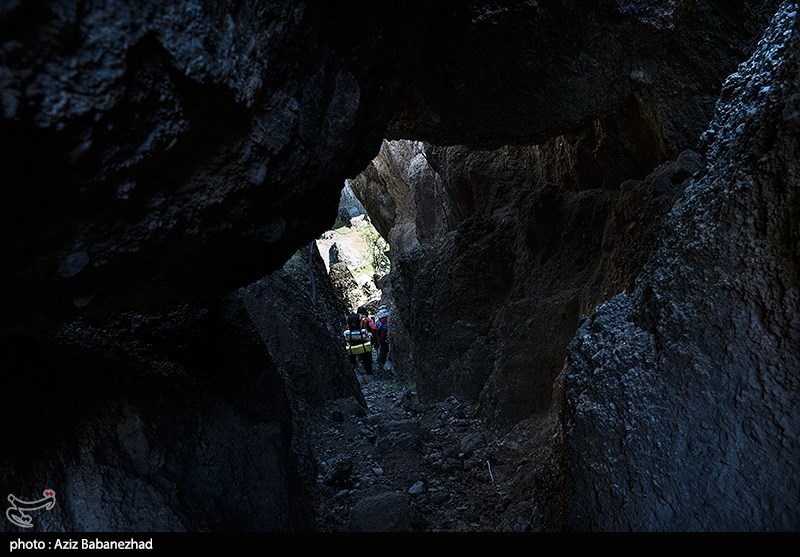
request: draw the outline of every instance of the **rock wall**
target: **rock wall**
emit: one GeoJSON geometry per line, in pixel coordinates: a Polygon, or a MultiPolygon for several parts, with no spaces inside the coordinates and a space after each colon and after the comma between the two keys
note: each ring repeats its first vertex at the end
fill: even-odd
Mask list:
{"type": "Polygon", "coordinates": [[[97,326],[82,320],[67,323],[37,342],[20,333],[9,368],[26,372],[6,375],[0,406],[5,427],[0,439],[2,484],[24,499],[51,487],[57,492],[58,507],[35,518],[41,531],[311,530],[315,527],[311,499],[317,467],[306,438],[304,413],[323,401],[352,397],[364,404],[360,389],[340,344],[340,325],[344,315],[316,248],[300,250],[282,269],[240,291],[213,302],[178,305],[159,313],[126,313],[97,326]]]}
{"type": "Polygon", "coordinates": [[[413,49],[428,9],[411,4],[350,4],[346,9],[306,2],[112,2],[100,5],[66,1],[5,2],[0,9],[0,160],[8,196],[0,209],[0,227],[9,247],[1,285],[0,341],[17,349],[4,352],[0,388],[4,427],[0,442],[2,484],[22,498],[52,487],[58,492],[58,511],[36,519],[40,530],[309,530],[314,525],[310,491],[317,472],[303,435],[302,405],[329,397],[359,395],[330,330],[336,311],[314,260],[318,304],[326,305],[319,327],[314,322],[306,272],[288,267],[245,291],[243,299],[229,291],[281,268],[289,257],[334,222],[342,182],[362,169],[378,147],[393,104],[384,90],[394,90],[401,58],[413,49]],[[287,343],[275,324],[289,314],[292,343],[287,343]]]}
{"type": "Polygon", "coordinates": [[[416,142],[387,142],[353,188],[390,244],[394,268],[390,286],[399,310],[399,369],[413,369],[422,397],[439,400],[453,393],[481,403],[482,415],[499,422],[514,422],[551,407],[553,382],[563,366],[567,346],[580,322],[599,302],[631,287],[661,231],[661,221],[685,183],[701,167],[700,157],[692,151],[711,114],[722,81],[749,48],[765,19],[767,4],[742,6],[738,10],[702,3],[662,6],[620,3],[589,8],[566,2],[545,6],[508,2],[491,9],[480,3],[465,3],[441,16],[449,27],[435,25],[425,44],[437,58],[421,60],[418,70],[434,76],[416,81],[405,101],[421,119],[417,121],[401,110],[390,125],[390,134],[421,136],[443,142],[461,141],[484,146],[494,142],[531,142],[488,150],[470,147],[444,147],[416,142]],[[568,30],[542,24],[563,18],[574,22],[568,30]],[[478,62],[493,67],[492,75],[477,78],[478,62]],[[563,69],[541,80],[542,64],[563,69]],[[535,28],[537,34],[523,36],[529,47],[514,46],[524,38],[516,32],[535,28]],[[450,99],[445,81],[465,92],[450,99]],[[588,32],[596,28],[615,29],[610,35],[588,32]],[[491,28],[507,29],[501,43],[491,28]],[[599,113],[590,108],[595,101],[608,109],[599,113]],[[445,65],[448,71],[434,71],[429,65],[445,65]],[[523,99],[517,88],[527,85],[523,99]]]}
{"type": "Polygon", "coordinates": [[[0,11],[1,159],[10,194],[0,213],[3,236],[13,239],[2,290],[9,323],[74,313],[99,315],[173,303],[250,282],[279,267],[296,251],[333,223],[342,182],[362,170],[377,150],[390,118],[392,135],[485,146],[546,140],[625,109],[626,103],[654,123],[649,132],[676,153],[702,129],[720,81],[744,55],[776,3],[768,0],[730,6],[710,1],[664,6],[659,2],[607,2],[592,6],[570,0],[544,4],[508,0],[493,2],[355,2],[344,9],[319,3],[260,1],[241,6],[231,0],[211,5],[194,0],[171,3],[117,1],[98,6],[36,0],[5,3],[0,11]],[[642,15],[655,9],[661,15],[655,19],[642,15]]]}
{"type": "Polygon", "coordinates": [[[570,517],[573,528],[597,530],[797,530],[800,525],[797,503],[800,498],[799,389],[797,370],[800,365],[800,286],[798,272],[800,197],[798,190],[798,124],[800,116],[800,48],[796,3],[788,1],[775,18],[752,57],[728,78],[706,138],[710,143],[704,175],[692,181],[668,217],[665,236],[632,290],[600,306],[583,325],[570,347],[566,379],[570,517]]]}
{"type": "Polygon", "coordinates": [[[499,422],[515,421],[550,408],[553,382],[563,366],[566,347],[578,327],[579,316],[588,313],[599,301],[631,286],[659,229],[658,225],[688,177],[699,168],[699,156],[687,150],[676,162],[665,163],[644,180],[630,180],[617,190],[595,188],[573,193],[538,179],[541,149],[537,147],[510,147],[489,151],[387,142],[380,155],[402,171],[387,176],[376,164],[359,178],[357,191],[367,208],[390,205],[374,201],[380,196],[391,198],[395,191],[410,199],[410,209],[388,233],[389,239],[401,238],[392,245],[391,290],[399,311],[400,343],[393,347],[395,361],[412,370],[422,397],[433,401],[454,394],[481,403],[481,414],[499,422]],[[425,154],[408,157],[407,152],[416,148],[425,154]]]}
{"type": "MultiPolygon", "coordinates": [[[[7,366],[0,398],[3,428],[0,437],[0,474],[5,490],[30,501],[47,488],[55,489],[57,504],[53,511],[34,513],[35,531],[53,531],[312,530],[314,521],[307,477],[313,477],[314,463],[295,418],[292,399],[277,366],[254,329],[240,298],[234,295],[207,305],[180,305],[157,313],[126,313],[100,326],[81,321],[68,322],[41,341],[19,334],[15,350],[5,355],[7,366]]],[[[0,530],[15,529],[4,519],[0,530]]]]}
{"type": "Polygon", "coordinates": [[[350,180],[347,180],[341,194],[339,204],[337,220],[342,222],[347,226],[352,226],[351,221],[354,218],[365,214],[365,210],[358,199],[353,192],[350,184],[350,180]]]}
{"type": "Polygon", "coordinates": [[[294,255],[282,268],[241,291],[244,303],[272,358],[278,365],[285,382],[290,386],[294,399],[309,404],[352,396],[363,402],[361,391],[343,348],[341,333],[349,311],[340,301],[316,246],[311,244],[294,255]]]}
{"type": "Polygon", "coordinates": [[[497,147],[508,144],[539,144],[565,132],[577,130],[600,115],[611,115],[627,106],[659,124],[647,134],[676,153],[693,142],[704,129],[722,81],[737,63],[745,59],[779,2],[773,1],[724,2],[716,1],[681,2],[657,0],[619,0],[592,3],[570,0],[551,2],[528,2],[523,0],[471,1],[448,0],[441,2],[430,31],[426,34],[423,53],[410,62],[408,87],[403,92],[403,104],[389,126],[390,138],[422,139],[439,144],[465,144],[474,147],[497,147]]]}
{"type": "Polygon", "coordinates": [[[692,169],[691,157],[616,190],[620,178],[643,178],[654,165],[677,156],[706,124],[720,81],[745,54],[777,2],[572,2],[356,2],[347,4],[272,1],[85,2],[5,1],[0,9],[0,161],[6,198],[0,206],[0,230],[8,245],[0,282],[0,338],[5,346],[0,392],[5,427],[0,435],[0,477],[16,491],[38,494],[43,480],[66,498],[42,529],[307,529],[310,524],[307,480],[315,475],[296,410],[301,395],[314,399],[350,393],[352,379],[340,372],[332,344],[313,357],[283,350],[268,312],[287,311],[299,287],[283,274],[246,290],[247,307],[230,291],[274,271],[335,221],[343,179],[355,176],[374,157],[385,135],[493,148],[495,152],[413,145],[402,171],[432,185],[394,198],[395,215],[386,218],[398,247],[397,297],[423,390],[439,397],[447,380],[462,394],[481,399],[484,414],[508,421],[547,407],[547,390],[580,312],[632,282],[663,213],[692,169]],[[304,355],[313,366],[336,362],[318,378],[299,365],[304,355]],[[412,220],[399,219],[410,199],[415,208],[412,220]],[[508,335],[508,321],[522,332],[508,335]]]}
{"type": "MultiPolygon", "coordinates": [[[[367,167],[351,184],[354,193],[368,209],[371,221],[390,246],[389,256],[393,270],[381,283],[382,301],[390,312],[391,326],[390,338],[394,371],[400,377],[414,381],[417,375],[414,354],[416,345],[405,324],[407,312],[399,307],[393,285],[400,280],[399,268],[401,256],[422,246],[434,244],[448,229],[450,218],[450,202],[440,177],[431,167],[427,158],[427,153],[430,147],[421,142],[399,141],[384,141],[378,154],[367,167]]],[[[438,312],[427,317],[436,322],[441,316],[438,312]]]]}
{"type": "Polygon", "coordinates": [[[359,2],[342,9],[325,4],[263,0],[240,5],[236,2],[112,2],[93,7],[69,0],[33,2],[6,2],[0,10],[1,159],[9,195],[0,212],[3,233],[13,239],[2,291],[8,321],[48,319],[54,314],[108,315],[118,311],[162,306],[249,283],[280,267],[298,249],[334,223],[343,180],[363,169],[379,146],[393,103],[387,92],[397,89],[400,60],[413,52],[429,10],[414,3],[359,2]]]}

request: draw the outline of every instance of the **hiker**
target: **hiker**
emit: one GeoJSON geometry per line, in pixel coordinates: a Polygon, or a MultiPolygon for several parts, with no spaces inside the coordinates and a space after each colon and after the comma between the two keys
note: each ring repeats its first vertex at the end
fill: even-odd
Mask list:
{"type": "Polygon", "coordinates": [[[347,320],[347,327],[343,333],[345,340],[347,353],[352,366],[355,368],[357,364],[357,356],[361,361],[367,375],[372,375],[372,352],[371,333],[367,330],[363,318],[358,314],[350,314],[347,320]]]}
{"type": "Polygon", "coordinates": [[[378,321],[376,325],[375,342],[379,349],[378,360],[379,370],[384,369],[386,365],[389,351],[388,324],[388,319],[389,313],[385,308],[381,308],[377,315],[378,321]]]}
{"type": "Polygon", "coordinates": [[[364,327],[370,335],[374,336],[377,330],[376,325],[373,320],[369,318],[367,310],[363,305],[357,308],[357,313],[360,317],[362,321],[364,327]]]}

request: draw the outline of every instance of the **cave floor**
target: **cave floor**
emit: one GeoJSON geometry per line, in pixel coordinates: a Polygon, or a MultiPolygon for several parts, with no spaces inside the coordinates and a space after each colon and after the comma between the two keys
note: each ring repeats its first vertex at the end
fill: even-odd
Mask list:
{"type": "Polygon", "coordinates": [[[535,416],[504,431],[490,429],[477,418],[478,408],[452,397],[437,403],[419,403],[413,384],[400,383],[387,372],[374,376],[358,375],[367,404],[366,410],[353,399],[332,400],[316,410],[310,435],[319,470],[315,496],[318,531],[378,530],[447,531],[535,531],[561,529],[563,483],[560,430],[552,416],[535,416]]]}

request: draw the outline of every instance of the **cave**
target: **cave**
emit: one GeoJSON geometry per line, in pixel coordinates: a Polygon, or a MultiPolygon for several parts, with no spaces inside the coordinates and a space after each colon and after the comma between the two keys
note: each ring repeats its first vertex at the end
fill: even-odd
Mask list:
{"type": "Polygon", "coordinates": [[[146,3],[13,0],[0,5],[0,154],[5,196],[0,223],[7,245],[3,277],[0,474],[9,505],[0,532],[18,532],[667,531],[795,531],[800,529],[800,453],[798,409],[800,354],[800,198],[797,179],[800,72],[797,1],[621,0],[594,3],[505,0],[322,3],[294,0],[146,3]],[[391,364],[368,377],[348,360],[341,338],[346,316],[360,304],[390,312],[391,364]],[[352,218],[355,204],[384,263],[348,269],[326,242],[352,218]],[[53,503],[24,513],[25,502],[42,499],[53,503]]]}

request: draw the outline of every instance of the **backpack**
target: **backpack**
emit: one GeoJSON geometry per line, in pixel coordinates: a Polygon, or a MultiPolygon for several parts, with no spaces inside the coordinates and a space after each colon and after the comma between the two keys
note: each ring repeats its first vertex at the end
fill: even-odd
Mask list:
{"type": "Polygon", "coordinates": [[[355,314],[351,314],[347,320],[348,330],[344,331],[344,335],[346,346],[346,351],[348,355],[355,355],[372,352],[373,347],[370,339],[370,335],[368,331],[362,327],[362,321],[359,315],[355,314]]]}

